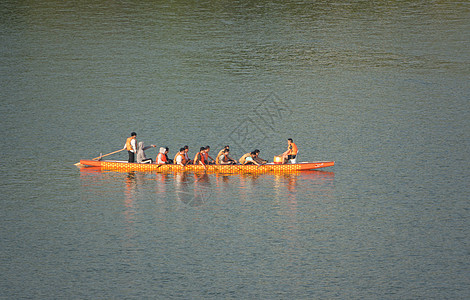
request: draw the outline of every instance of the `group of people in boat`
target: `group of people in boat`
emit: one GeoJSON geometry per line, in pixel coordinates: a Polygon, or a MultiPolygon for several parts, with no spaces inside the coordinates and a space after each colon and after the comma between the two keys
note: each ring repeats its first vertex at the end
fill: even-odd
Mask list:
{"type": "MultiPolygon", "coordinates": [[[[260,150],[256,149],[243,155],[238,161],[230,157],[230,147],[227,145],[219,151],[215,159],[210,156],[210,146],[201,147],[192,160],[188,155],[189,149],[188,145],[181,147],[172,160],[168,157],[169,147],[160,147],[159,152],[155,160],[146,157],[145,150],[156,147],[156,145],[144,146],[143,142],[136,142],[137,134],[133,131],[130,137],[128,137],[123,149],[127,149],[129,157],[128,162],[131,163],[137,162],[138,163],[174,164],[185,166],[189,164],[204,165],[210,164],[225,165],[245,165],[249,164],[260,165],[267,163],[269,161],[259,158],[260,150]]],[[[288,145],[288,149],[279,156],[282,158],[282,163],[286,163],[296,158],[298,148],[291,138],[287,139],[288,145]]]]}

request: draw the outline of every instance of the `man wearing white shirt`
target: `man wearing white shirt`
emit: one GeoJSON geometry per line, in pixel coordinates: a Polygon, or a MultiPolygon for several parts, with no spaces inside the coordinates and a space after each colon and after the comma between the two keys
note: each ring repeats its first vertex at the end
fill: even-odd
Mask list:
{"type": "Polygon", "coordinates": [[[135,159],[136,147],[137,142],[136,139],[137,134],[135,132],[131,132],[131,137],[127,138],[126,142],[123,149],[127,149],[129,156],[128,162],[130,163],[134,163],[135,159]]]}

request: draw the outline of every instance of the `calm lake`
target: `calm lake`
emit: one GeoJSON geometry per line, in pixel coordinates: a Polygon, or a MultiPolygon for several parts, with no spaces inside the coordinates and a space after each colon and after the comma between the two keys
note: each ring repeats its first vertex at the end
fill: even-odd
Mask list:
{"type": "MultiPolygon", "coordinates": [[[[6,141],[0,145],[3,157],[0,167],[0,298],[5,299],[232,299],[469,299],[470,291],[470,3],[466,1],[7,1],[0,3],[0,125],[6,141]],[[121,149],[130,133],[136,130],[138,141],[159,146],[145,151],[148,157],[156,158],[158,147],[169,146],[171,158],[183,145],[189,145],[191,156],[202,146],[210,145],[213,158],[226,143],[230,145],[234,159],[253,149],[261,149],[260,157],[271,160],[287,148],[287,138],[293,138],[299,148],[298,161],[335,160],[337,165],[320,171],[279,174],[221,174],[134,172],[126,173],[77,168],[74,163],[121,149]]],[[[125,150],[108,158],[128,159],[125,150]]]]}

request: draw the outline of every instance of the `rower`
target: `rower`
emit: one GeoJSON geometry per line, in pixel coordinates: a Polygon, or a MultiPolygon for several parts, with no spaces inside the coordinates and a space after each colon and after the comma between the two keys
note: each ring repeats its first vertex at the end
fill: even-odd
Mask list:
{"type": "Polygon", "coordinates": [[[194,161],[190,159],[188,154],[189,150],[189,149],[188,145],[186,145],[184,146],[185,152],[185,157],[187,164],[193,164],[194,162],[194,161]]]}
{"type": "Polygon", "coordinates": [[[254,164],[259,166],[260,165],[259,163],[255,161],[256,156],[256,152],[254,151],[248,154],[250,154],[250,155],[246,157],[244,162],[243,165],[245,165],[254,164]]]}
{"type": "Polygon", "coordinates": [[[237,164],[235,160],[231,159],[228,154],[229,154],[229,149],[224,149],[224,151],[223,155],[219,157],[219,164],[222,165],[233,165],[237,164]]]}
{"type": "Polygon", "coordinates": [[[153,162],[152,158],[147,158],[144,151],[150,148],[155,147],[157,146],[153,145],[152,145],[145,147],[143,142],[139,142],[138,144],[137,155],[137,163],[153,163],[153,162]]]}
{"type": "Polygon", "coordinates": [[[215,160],[209,155],[210,147],[211,146],[206,146],[205,149],[204,158],[206,163],[209,164],[214,164],[215,162],[215,160]],[[210,159],[211,161],[208,160],[210,159]]]}
{"type": "Polygon", "coordinates": [[[256,155],[257,156],[253,159],[258,163],[261,164],[265,164],[269,161],[267,160],[266,160],[259,158],[259,156],[260,150],[256,149],[254,151],[256,155]]]}
{"type": "Polygon", "coordinates": [[[205,147],[201,147],[199,152],[195,155],[194,160],[194,164],[197,165],[201,165],[205,166],[206,162],[205,163],[205,158],[204,156],[206,148],[205,147]]]}
{"type": "Polygon", "coordinates": [[[165,147],[165,153],[167,164],[173,164],[173,160],[168,158],[169,147],[165,147]]]}
{"type": "Polygon", "coordinates": [[[175,157],[174,162],[176,164],[180,165],[184,167],[185,166],[187,162],[185,156],[185,149],[186,148],[182,147],[175,157]]]}
{"type": "Polygon", "coordinates": [[[157,165],[158,164],[167,164],[168,162],[167,156],[166,153],[167,151],[165,147],[160,147],[159,153],[158,154],[156,158],[157,165]]]}
{"type": "Polygon", "coordinates": [[[224,151],[225,149],[229,149],[230,148],[229,145],[226,145],[224,148],[219,151],[217,156],[216,157],[216,164],[219,164],[219,160],[222,155],[223,157],[224,151]]]}
{"type": "Polygon", "coordinates": [[[250,156],[251,152],[247,152],[249,153],[245,153],[239,160],[239,163],[243,165],[244,163],[245,165],[246,158],[250,156]]]}

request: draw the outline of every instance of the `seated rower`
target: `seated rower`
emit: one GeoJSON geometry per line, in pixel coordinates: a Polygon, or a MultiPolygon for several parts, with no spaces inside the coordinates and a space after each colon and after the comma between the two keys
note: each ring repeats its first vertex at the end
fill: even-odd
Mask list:
{"type": "Polygon", "coordinates": [[[229,145],[226,145],[224,148],[219,151],[217,156],[216,157],[216,164],[219,164],[219,160],[222,155],[224,154],[224,150],[227,149],[229,149],[229,145]]]}
{"type": "Polygon", "coordinates": [[[160,150],[156,158],[156,163],[159,164],[167,164],[168,162],[167,156],[166,153],[167,151],[165,147],[160,147],[160,150]]]}
{"type": "Polygon", "coordinates": [[[204,159],[205,157],[205,162],[208,164],[214,164],[215,162],[215,160],[209,155],[210,147],[211,146],[206,146],[205,148],[204,159]]]}
{"type": "Polygon", "coordinates": [[[223,155],[219,157],[219,164],[222,165],[233,165],[237,164],[235,160],[231,159],[228,155],[229,154],[229,150],[227,149],[225,149],[223,155]]]}
{"type": "Polygon", "coordinates": [[[194,161],[190,159],[188,154],[189,150],[189,148],[186,144],[184,147],[185,151],[185,158],[187,163],[185,164],[193,164],[194,162],[194,161]]]}
{"type": "Polygon", "coordinates": [[[143,142],[139,142],[138,144],[137,153],[137,163],[153,163],[153,162],[152,158],[147,158],[144,151],[150,148],[155,147],[157,146],[153,145],[152,145],[145,147],[143,142]]]}
{"type": "Polygon", "coordinates": [[[256,154],[254,150],[253,152],[251,152],[249,156],[246,157],[244,162],[243,164],[245,165],[254,164],[259,166],[260,164],[254,160],[256,158],[256,154]]]}
{"type": "Polygon", "coordinates": [[[185,166],[187,162],[185,156],[185,148],[183,147],[184,148],[180,148],[180,150],[175,157],[174,162],[176,164],[180,165],[184,167],[185,166]]]}
{"type": "Polygon", "coordinates": [[[173,160],[168,158],[168,156],[169,148],[167,147],[165,147],[165,154],[167,162],[167,164],[173,164],[173,160]]]}
{"type": "Polygon", "coordinates": [[[288,140],[288,149],[282,155],[284,165],[292,159],[295,159],[298,151],[298,149],[296,145],[290,137],[288,140]]]}
{"type": "Polygon", "coordinates": [[[204,155],[205,153],[205,147],[201,147],[199,152],[195,155],[194,160],[194,164],[197,165],[201,165],[205,166],[206,164],[204,155]]]}
{"type": "Polygon", "coordinates": [[[253,151],[256,153],[256,157],[254,159],[257,163],[261,164],[265,164],[269,161],[267,160],[266,160],[259,158],[259,156],[260,150],[256,149],[253,151]]]}

